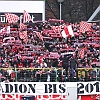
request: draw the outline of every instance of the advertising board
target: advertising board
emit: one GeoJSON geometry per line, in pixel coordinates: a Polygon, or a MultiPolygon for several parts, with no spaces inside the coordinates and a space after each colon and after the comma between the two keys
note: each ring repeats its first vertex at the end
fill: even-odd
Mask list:
{"type": "Polygon", "coordinates": [[[5,13],[12,13],[18,15],[20,18],[21,16],[22,15],[23,15],[24,10],[28,12],[30,15],[32,19],[32,21],[42,20],[43,22],[45,19],[45,1],[41,0],[42,1],[0,1],[0,22],[5,22],[3,23],[7,22],[6,18],[5,17],[5,13]]]}
{"type": "Polygon", "coordinates": [[[1,97],[2,99],[0,100],[22,100],[22,96],[25,95],[32,95],[36,97],[36,100],[43,100],[47,99],[49,100],[55,98],[55,100],[66,100],[67,96],[67,89],[68,87],[72,87],[77,86],[77,91],[76,91],[78,94],[78,100],[86,100],[86,96],[88,99],[89,100],[94,100],[94,98],[99,98],[100,96],[100,82],[94,81],[96,82],[17,82],[1,83],[0,99],[1,97]]]}
{"type": "Polygon", "coordinates": [[[37,95],[37,94],[41,95],[39,94],[43,95],[44,94],[48,95],[55,94],[59,95],[61,94],[66,95],[67,91],[67,88],[70,87],[77,86],[77,91],[75,91],[79,94],[77,95],[86,95],[99,94],[100,92],[100,82],[96,81],[94,82],[13,82],[5,83],[1,83],[1,93],[6,94],[18,94],[18,93],[23,95],[24,94],[30,95],[31,94],[37,95]]]}

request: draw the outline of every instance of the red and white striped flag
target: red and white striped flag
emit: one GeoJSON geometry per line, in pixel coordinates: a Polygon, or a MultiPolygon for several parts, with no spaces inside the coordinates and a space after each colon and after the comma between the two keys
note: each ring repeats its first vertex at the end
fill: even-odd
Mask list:
{"type": "Polygon", "coordinates": [[[18,21],[19,19],[19,17],[17,15],[8,13],[6,14],[5,15],[8,22],[9,23],[14,23],[18,21]]]}
{"type": "Polygon", "coordinates": [[[31,21],[32,21],[30,14],[28,14],[24,9],[23,19],[23,23],[25,23],[31,21]]]}
{"type": "Polygon", "coordinates": [[[28,42],[27,31],[21,31],[23,32],[19,32],[19,36],[22,40],[23,38],[23,40],[26,44],[28,42]]]}
{"type": "Polygon", "coordinates": [[[86,21],[81,21],[80,24],[79,31],[82,33],[84,33],[88,31],[91,31],[91,28],[92,24],[90,23],[84,22],[86,21]]]}
{"type": "Polygon", "coordinates": [[[39,39],[43,41],[43,37],[41,33],[40,32],[36,32],[36,36],[37,35],[39,39]]]}
{"type": "Polygon", "coordinates": [[[66,28],[61,32],[63,38],[72,37],[74,36],[73,29],[72,31],[72,26],[70,25],[68,26],[64,27],[66,28]]]}

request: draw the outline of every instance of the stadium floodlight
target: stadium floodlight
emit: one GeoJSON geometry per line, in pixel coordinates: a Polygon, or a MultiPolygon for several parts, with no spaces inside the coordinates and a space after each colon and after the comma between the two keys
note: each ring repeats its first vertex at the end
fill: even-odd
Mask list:
{"type": "Polygon", "coordinates": [[[64,2],[64,0],[58,0],[58,1],[60,4],[60,19],[61,21],[61,16],[62,14],[61,13],[62,9],[61,5],[62,7],[62,2],[64,2]]]}

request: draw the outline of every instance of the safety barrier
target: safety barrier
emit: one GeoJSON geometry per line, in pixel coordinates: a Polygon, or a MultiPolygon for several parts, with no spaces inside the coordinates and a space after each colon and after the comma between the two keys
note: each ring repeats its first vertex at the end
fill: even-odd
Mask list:
{"type": "Polygon", "coordinates": [[[100,68],[77,68],[77,70],[78,80],[89,81],[100,81],[100,68]]]}
{"type": "Polygon", "coordinates": [[[51,77],[55,78],[51,81],[53,82],[64,81],[62,82],[67,81],[96,81],[100,81],[100,76],[99,72],[100,74],[100,69],[98,68],[78,68],[76,69],[74,77],[69,76],[71,75],[70,70],[69,68],[68,72],[69,70],[68,74],[69,72],[67,79],[67,80],[66,79],[66,75],[64,74],[66,74],[62,68],[58,68],[54,67],[56,68],[0,68],[0,73],[2,73],[2,76],[6,77],[8,79],[10,78],[17,82],[22,81],[26,82],[29,81],[37,82],[37,81],[41,80],[39,78],[41,78],[42,81],[45,82],[47,81],[45,80],[46,79],[42,80],[43,78],[47,78],[48,73],[50,74],[51,72],[49,71],[53,71],[53,74],[51,75],[55,75],[51,77]],[[73,78],[74,78],[76,79],[74,80],[73,78]],[[36,79],[38,78],[38,80],[36,79]],[[40,76],[39,75],[40,73],[40,76]]]}

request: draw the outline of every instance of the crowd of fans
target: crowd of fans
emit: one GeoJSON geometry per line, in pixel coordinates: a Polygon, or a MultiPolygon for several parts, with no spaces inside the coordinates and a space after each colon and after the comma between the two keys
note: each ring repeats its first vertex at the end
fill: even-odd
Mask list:
{"type": "Polygon", "coordinates": [[[12,81],[28,81],[26,82],[33,81],[38,82],[40,81],[45,82],[49,81],[53,82],[58,81],[73,81],[86,80],[86,76],[90,77],[89,78],[88,80],[93,80],[96,75],[100,76],[99,72],[100,62],[100,23],[92,23],[91,30],[92,31],[87,31],[83,33],[80,33],[79,26],[80,28],[80,23],[70,23],[66,22],[66,23],[58,21],[52,20],[54,21],[41,21],[25,23],[23,27],[20,31],[20,24],[18,23],[14,23],[9,25],[7,24],[1,23],[0,25],[0,29],[2,29],[8,26],[10,26],[10,33],[6,32],[1,32],[0,35],[0,70],[1,74],[0,76],[2,76],[1,81],[7,80],[12,81]],[[61,33],[67,25],[71,25],[74,33],[74,37],[68,36],[67,38],[63,38],[61,33]],[[24,40],[26,39],[20,37],[20,32],[24,32],[27,31],[27,40],[24,40]],[[81,74],[81,78],[80,76],[80,72],[82,72],[84,70],[85,74],[81,74]],[[88,72],[84,69],[88,68],[88,72]]]}

